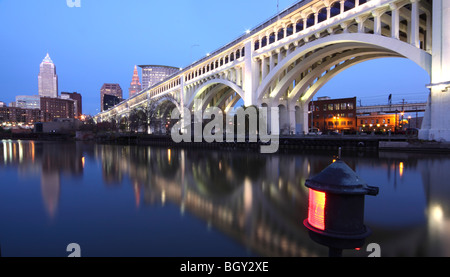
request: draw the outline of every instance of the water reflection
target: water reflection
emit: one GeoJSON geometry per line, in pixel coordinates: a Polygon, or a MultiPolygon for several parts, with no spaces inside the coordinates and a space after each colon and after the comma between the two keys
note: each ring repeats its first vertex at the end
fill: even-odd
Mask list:
{"type": "MultiPolygon", "coordinates": [[[[251,152],[235,152],[204,150],[189,150],[147,147],[74,143],[56,143],[9,141],[2,141],[0,167],[4,170],[16,169],[19,175],[40,176],[41,196],[49,216],[55,219],[60,201],[61,187],[65,186],[64,180],[77,178],[101,171],[103,188],[108,191],[128,184],[134,198],[133,205],[139,210],[144,207],[164,207],[169,204],[178,207],[180,214],[190,214],[243,245],[259,256],[327,256],[327,249],[311,241],[302,223],[307,216],[308,192],[304,184],[306,179],[317,174],[332,162],[333,154],[316,152],[290,154],[262,155],[251,152]]],[[[366,198],[366,223],[373,231],[373,235],[366,241],[380,244],[383,256],[450,256],[450,240],[446,234],[450,229],[449,209],[450,189],[447,181],[450,177],[450,157],[413,154],[382,153],[373,155],[344,153],[345,162],[371,185],[380,187],[380,193],[376,198],[366,198]]],[[[125,202],[125,196],[115,200],[115,204],[108,208],[113,214],[125,202]]],[[[344,253],[349,256],[368,256],[363,249],[344,253]]],[[[99,208],[93,203],[88,209],[95,210],[99,208]]],[[[127,234],[118,234],[117,240],[127,234]]]]}

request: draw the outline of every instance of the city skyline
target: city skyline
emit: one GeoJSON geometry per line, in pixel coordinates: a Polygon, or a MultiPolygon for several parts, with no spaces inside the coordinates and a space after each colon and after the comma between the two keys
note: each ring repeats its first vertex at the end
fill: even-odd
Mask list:
{"type": "MultiPolygon", "coordinates": [[[[239,2],[232,0],[226,4],[208,1],[177,1],[175,5],[137,0],[130,4],[117,1],[81,1],[81,7],[68,8],[66,1],[45,2],[5,0],[0,2],[0,33],[8,43],[0,54],[2,61],[12,66],[2,68],[1,97],[0,101],[7,103],[13,102],[17,95],[38,95],[37,77],[39,72],[39,64],[46,53],[50,54],[54,63],[58,65],[59,91],[76,91],[83,95],[84,113],[94,115],[100,111],[99,91],[104,83],[118,83],[123,87],[129,87],[131,70],[135,64],[159,64],[183,68],[233,40],[277,13],[277,1],[273,0],[239,2]],[[128,45],[125,38],[130,35],[130,29],[135,32],[137,39],[132,45],[128,45]],[[55,15],[45,19],[40,15],[45,12],[55,15]],[[59,22],[50,30],[47,26],[59,22]],[[115,38],[115,43],[110,43],[110,38],[115,38]]],[[[342,72],[321,89],[316,96],[329,96],[333,98],[358,97],[358,105],[381,104],[387,102],[388,95],[392,94],[394,103],[405,99],[409,101],[426,101],[428,94],[429,75],[407,59],[389,58],[362,63],[342,72]]],[[[280,0],[278,10],[282,10],[297,2],[292,0],[280,0]]]]}

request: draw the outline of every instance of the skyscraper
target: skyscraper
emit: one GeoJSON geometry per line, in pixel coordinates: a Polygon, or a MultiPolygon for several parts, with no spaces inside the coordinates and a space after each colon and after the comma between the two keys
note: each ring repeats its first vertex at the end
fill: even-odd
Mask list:
{"type": "Polygon", "coordinates": [[[112,95],[117,97],[121,99],[123,99],[123,92],[119,84],[116,84],[104,83],[101,89],[101,111],[104,111],[104,95],[112,95]]]}
{"type": "Polygon", "coordinates": [[[160,65],[139,65],[142,69],[142,89],[146,89],[164,80],[169,77],[175,73],[180,71],[180,69],[175,67],[166,66],[160,65]]]}
{"type": "Polygon", "coordinates": [[[58,78],[56,72],[56,68],[48,53],[40,65],[40,71],[38,77],[38,88],[39,96],[44,97],[49,97],[54,98],[58,97],[58,78]]]}
{"type": "Polygon", "coordinates": [[[140,92],[142,88],[141,84],[139,80],[139,74],[138,76],[137,66],[135,66],[131,84],[129,90],[129,96],[130,98],[134,96],[136,94],[140,92]]]}

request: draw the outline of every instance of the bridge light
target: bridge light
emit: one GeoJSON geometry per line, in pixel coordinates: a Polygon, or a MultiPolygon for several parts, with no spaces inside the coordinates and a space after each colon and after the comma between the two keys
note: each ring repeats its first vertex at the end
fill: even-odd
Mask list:
{"type": "Polygon", "coordinates": [[[338,159],[319,174],[311,179],[306,180],[305,186],[309,188],[309,195],[308,218],[303,223],[308,230],[311,238],[318,243],[330,247],[330,255],[345,249],[355,249],[363,246],[367,237],[371,234],[371,230],[364,225],[364,207],[365,195],[369,195],[376,196],[379,191],[378,187],[373,187],[369,186],[349,167],[342,160],[338,159]]]}

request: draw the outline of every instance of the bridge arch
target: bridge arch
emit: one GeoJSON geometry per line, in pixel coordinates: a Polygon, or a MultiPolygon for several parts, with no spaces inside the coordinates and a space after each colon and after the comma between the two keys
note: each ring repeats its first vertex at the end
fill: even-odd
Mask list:
{"type": "Polygon", "coordinates": [[[373,51],[385,52],[385,54],[378,57],[389,57],[395,55],[411,60],[431,75],[431,55],[427,52],[399,40],[387,37],[368,34],[356,33],[358,34],[345,33],[343,34],[330,35],[305,44],[289,54],[273,68],[263,80],[258,88],[256,93],[258,101],[261,101],[274,81],[278,78],[280,73],[283,72],[297,60],[302,58],[309,52],[313,52],[322,48],[323,53],[331,56],[347,49],[367,47],[367,56],[371,55],[373,51]]]}
{"type": "Polygon", "coordinates": [[[202,98],[203,103],[202,110],[204,110],[211,101],[214,96],[222,90],[227,90],[222,97],[218,100],[218,105],[225,104],[225,102],[231,95],[234,91],[236,94],[234,98],[227,104],[227,109],[231,108],[230,103],[236,103],[238,99],[244,98],[244,94],[242,88],[233,82],[228,80],[222,79],[212,79],[200,85],[191,96],[185,105],[190,110],[192,110],[194,106],[194,100],[204,96],[204,98],[202,98]],[[204,95],[203,94],[209,89],[211,89],[204,95]]]}

